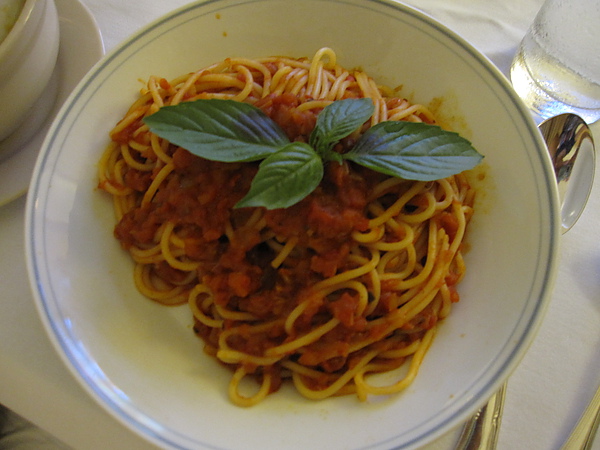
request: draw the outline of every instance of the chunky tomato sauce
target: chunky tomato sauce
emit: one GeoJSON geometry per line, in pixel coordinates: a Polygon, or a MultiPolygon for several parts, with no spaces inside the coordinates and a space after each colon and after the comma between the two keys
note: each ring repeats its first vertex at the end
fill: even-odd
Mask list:
{"type": "MultiPolygon", "coordinates": [[[[300,302],[311,298],[310,285],[350,267],[347,258],[350,251],[350,236],[353,231],[366,231],[368,227],[367,194],[383,176],[348,163],[327,162],[324,178],[319,187],[301,202],[287,209],[265,211],[266,226],[283,239],[297,238],[301,256],[291,256],[293,262],[275,270],[270,264],[277,254],[262,241],[258,232],[249,229],[237,234],[234,240],[227,239],[226,230],[228,222],[238,228],[247,221],[255,208],[233,209],[234,205],[246,194],[257,169],[257,163],[223,163],[204,160],[181,148],[172,147],[171,151],[175,168],[149,205],[136,208],[125,215],[115,228],[115,234],[125,248],[135,245],[142,247],[152,245],[158,228],[167,221],[175,222],[178,236],[185,242],[185,252],[190,259],[199,262],[198,278],[212,289],[216,303],[238,311],[248,312],[265,321],[275,321],[288,315],[300,302]]],[[[325,301],[316,298],[295,323],[295,332],[300,335],[335,316],[342,324],[308,347],[298,357],[298,362],[330,373],[350,364],[357,354],[348,359],[348,350],[352,342],[365,336],[383,333],[383,328],[372,327],[367,332],[366,319],[355,315],[358,299],[355,291],[336,293],[325,301]]],[[[317,117],[313,111],[301,112],[296,110],[298,99],[291,94],[262,99],[258,105],[285,130],[291,140],[307,141],[317,117]]],[[[255,355],[262,355],[267,348],[281,344],[287,339],[282,320],[266,334],[249,333],[229,340],[230,347],[255,355]]],[[[125,184],[142,194],[150,186],[152,174],[130,170],[125,176],[125,184]]],[[[187,275],[161,262],[154,267],[155,274],[174,284],[184,282],[187,275]]],[[[383,282],[380,304],[373,316],[383,315],[392,307],[390,298],[396,294],[383,282]]],[[[426,309],[408,328],[427,329],[434,325],[438,317],[426,309]]],[[[196,331],[212,346],[217,347],[218,330],[196,323],[196,331]]],[[[452,234],[457,225],[450,216],[441,220],[441,225],[452,234]]],[[[127,132],[137,127],[132,125],[114,138],[125,141],[133,138],[127,132]]],[[[407,207],[418,208],[418,203],[407,207]]]]}

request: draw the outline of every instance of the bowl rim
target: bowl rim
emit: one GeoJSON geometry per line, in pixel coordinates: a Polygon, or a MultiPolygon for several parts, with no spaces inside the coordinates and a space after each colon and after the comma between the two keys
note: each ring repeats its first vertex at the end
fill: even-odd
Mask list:
{"type": "Polygon", "coordinates": [[[19,38],[22,34],[28,23],[32,21],[34,16],[35,10],[45,8],[45,2],[54,0],[25,0],[17,18],[8,34],[6,36],[0,43],[0,61],[17,43],[19,38]]]}
{"type": "MultiPolygon", "coordinates": [[[[145,26],[119,44],[96,64],[75,89],[59,113],[50,130],[40,152],[27,200],[26,216],[27,261],[29,276],[38,308],[42,315],[43,321],[55,346],[75,377],[98,402],[104,408],[137,433],[144,432],[144,437],[163,444],[178,446],[177,441],[182,438],[169,429],[167,437],[159,433],[166,430],[159,423],[155,423],[136,408],[134,404],[117,402],[105,392],[105,388],[86,378],[86,374],[80,370],[79,355],[73,353],[70,342],[62,342],[63,333],[49,320],[51,316],[44,299],[43,286],[39,284],[39,269],[33,242],[33,220],[35,216],[36,200],[40,185],[40,172],[44,165],[45,158],[52,146],[61,122],[80,96],[86,91],[93,80],[104,72],[111,61],[128,49],[154,29],[182,15],[211,3],[218,3],[218,0],[200,0],[173,10],[145,26]]],[[[501,366],[495,369],[493,378],[477,392],[482,404],[485,400],[481,393],[491,393],[500,385],[525,354],[527,346],[535,335],[543,318],[543,314],[548,304],[557,267],[558,247],[558,236],[561,234],[557,200],[550,203],[551,224],[553,228],[550,232],[550,259],[544,273],[544,285],[537,300],[526,329],[520,336],[520,343],[514,346],[501,366]]],[[[432,27],[450,36],[493,76],[494,80],[506,91],[525,121],[529,120],[528,130],[532,132],[535,125],[533,118],[525,106],[514,92],[508,81],[494,65],[480,52],[459,35],[432,17],[411,6],[391,0],[368,0],[371,2],[393,8],[420,19],[428,27],[432,27]]],[[[472,402],[463,407],[462,416],[465,417],[474,406],[472,402]]],[[[437,428],[447,431],[448,423],[440,422],[437,428]]],[[[552,190],[556,185],[547,180],[547,188],[552,190]]],[[[540,150],[543,142],[540,134],[537,139],[540,150]]],[[[406,445],[415,445],[415,441],[406,445]]],[[[554,197],[558,198],[556,191],[554,197]]]]}

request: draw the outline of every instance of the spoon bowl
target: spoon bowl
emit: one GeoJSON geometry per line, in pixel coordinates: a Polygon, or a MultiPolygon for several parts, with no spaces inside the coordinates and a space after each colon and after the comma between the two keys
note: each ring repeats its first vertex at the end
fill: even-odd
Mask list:
{"type": "Polygon", "coordinates": [[[593,183],[595,167],[595,149],[592,134],[587,124],[582,118],[575,114],[565,113],[548,119],[541,123],[539,127],[548,148],[555,172],[558,188],[561,207],[561,217],[563,233],[569,230],[577,221],[584,209],[590,194],[593,183]]]}

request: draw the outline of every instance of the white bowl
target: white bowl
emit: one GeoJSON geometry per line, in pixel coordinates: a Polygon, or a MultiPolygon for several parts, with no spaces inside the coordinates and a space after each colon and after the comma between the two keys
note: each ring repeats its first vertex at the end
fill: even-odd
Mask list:
{"type": "Polygon", "coordinates": [[[3,106],[0,110],[0,141],[4,140],[19,127],[50,81],[57,59],[59,44],[59,22],[56,7],[53,0],[26,0],[20,13],[13,27],[6,37],[0,43],[0,102],[3,106]]]}
{"type": "Polygon", "coordinates": [[[132,430],[163,447],[247,449],[354,448],[416,448],[430,442],[464,421],[498,388],[522,358],[539,325],[548,301],[556,267],[560,225],[556,187],[550,161],[535,123],[502,74],[468,43],[424,14],[397,3],[383,0],[220,0],[186,6],[153,23],[116,48],[93,69],[74,92],[50,130],[38,160],[28,199],[26,223],[27,257],[31,281],[40,315],[56,348],[76,378],[99,403],[132,430]],[[96,164],[108,140],[107,133],[135,99],[140,80],[156,74],[168,79],[231,56],[257,57],[273,55],[310,56],[321,46],[332,46],[344,67],[360,66],[382,83],[405,86],[416,101],[426,102],[442,96],[446,117],[454,116],[460,129],[485,156],[487,177],[479,193],[477,210],[469,231],[468,274],[459,288],[462,298],[442,325],[414,383],[403,394],[360,404],[353,396],[310,402],[286,387],[251,410],[232,406],[226,395],[229,372],[202,352],[202,342],[191,332],[192,319],[187,307],[165,308],[141,297],[132,283],[132,263],[112,235],[114,223],[111,200],[96,190],[96,164]]]}

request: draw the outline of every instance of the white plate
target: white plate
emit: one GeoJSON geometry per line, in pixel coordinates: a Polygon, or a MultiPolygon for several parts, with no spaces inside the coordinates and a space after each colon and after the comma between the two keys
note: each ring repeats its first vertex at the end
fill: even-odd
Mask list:
{"type": "Polygon", "coordinates": [[[0,143],[0,154],[10,154],[0,162],[0,207],[23,195],[27,190],[39,150],[45,135],[62,104],[79,81],[85,74],[104,54],[103,42],[97,24],[88,9],[78,0],[55,0],[60,22],[60,46],[57,64],[49,85],[45,92],[35,105],[34,111],[24,125],[8,139],[0,143]]]}
{"type": "Polygon", "coordinates": [[[28,269],[40,315],[57,350],[78,381],[99,404],[134,431],[163,447],[248,449],[363,448],[413,448],[429,443],[463,421],[495,391],[519,362],[540,324],[554,279],[560,230],[556,186],[549,158],[537,127],[503,75],[488,61],[462,39],[423,14],[396,3],[377,0],[307,0],[295,2],[280,0],[223,0],[189,5],[150,25],[110,52],[80,83],[49,132],[35,170],[27,204],[26,233],[28,269]],[[381,82],[394,86],[403,83],[418,102],[445,97],[446,112],[462,119],[464,131],[486,159],[488,177],[478,199],[478,209],[469,231],[468,274],[460,287],[461,299],[441,328],[414,384],[402,394],[361,404],[353,396],[308,402],[287,387],[252,409],[235,408],[227,399],[229,372],[202,352],[202,343],[192,332],[192,319],[187,307],[165,308],[142,297],[133,286],[131,261],[112,236],[114,221],[111,200],[96,189],[96,164],[107,142],[107,134],[135,98],[142,80],[154,74],[168,79],[230,56],[310,55],[323,45],[334,47],[343,66],[361,66],[381,82]]]}

